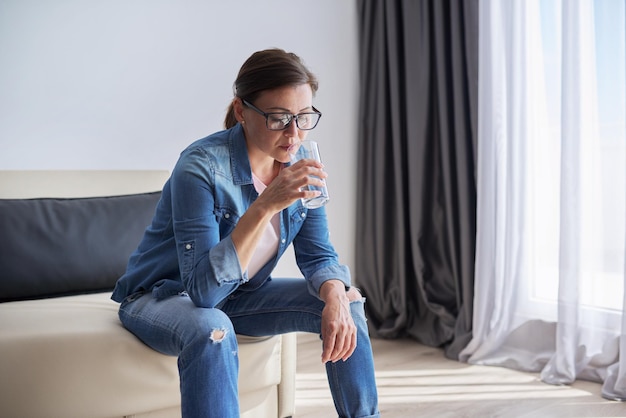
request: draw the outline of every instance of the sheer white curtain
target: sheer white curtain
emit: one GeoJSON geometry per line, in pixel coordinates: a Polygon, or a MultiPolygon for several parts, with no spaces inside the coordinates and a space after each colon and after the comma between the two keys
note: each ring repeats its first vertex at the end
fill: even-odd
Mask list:
{"type": "Polygon", "coordinates": [[[473,339],[459,357],[471,363],[503,366],[540,373],[543,381],[555,384],[568,384],[579,378],[603,382],[603,396],[613,399],[626,399],[626,349],[625,280],[626,207],[625,61],[624,2],[611,0],[484,0],[480,2],[477,250],[476,255],[473,339]]]}

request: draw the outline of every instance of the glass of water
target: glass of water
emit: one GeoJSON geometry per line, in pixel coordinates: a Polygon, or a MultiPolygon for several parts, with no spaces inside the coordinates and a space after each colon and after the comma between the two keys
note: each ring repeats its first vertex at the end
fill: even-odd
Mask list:
{"type": "MultiPolygon", "coordinates": [[[[321,163],[321,161],[318,144],[312,140],[305,140],[300,143],[299,149],[295,153],[291,155],[291,162],[292,164],[302,159],[313,159],[321,163]]],[[[313,209],[318,208],[326,204],[329,200],[329,195],[325,179],[321,179],[323,183],[322,187],[311,185],[307,185],[308,190],[315,191],[321,191],[320,195],[312,198],[303,198],[301,199],[304,206],[309,209],[313,209]]]]}

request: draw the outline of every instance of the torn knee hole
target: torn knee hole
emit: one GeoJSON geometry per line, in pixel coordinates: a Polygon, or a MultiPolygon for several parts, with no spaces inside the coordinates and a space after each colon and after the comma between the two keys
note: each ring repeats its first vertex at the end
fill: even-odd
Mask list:
{"type": "Polygon", "coordinates": [[[219,329],[214,329],[211,331],[210,338],[214,343],[221,343],[224,339],[226,335],[226,330],[223,328],[219,329]]]}
{"type": "Polygon", "coordinates": [[[362,299],[362,296],[359,290],[355,287],[350,287],[348,291],[347,292],[347,296],[350,302],[358,301],[362,299]]]}

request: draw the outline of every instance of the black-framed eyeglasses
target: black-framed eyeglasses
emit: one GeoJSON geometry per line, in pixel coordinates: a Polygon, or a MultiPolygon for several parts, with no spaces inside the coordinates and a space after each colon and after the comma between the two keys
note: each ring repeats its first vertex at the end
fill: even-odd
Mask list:
{"type": "Polygon", "coordinates": [[[305,112],[297,114],[293,114],[282,112],[272,112],[266,113],[256,107],[246,100],[242,99],[242,103],[266,118],[266,126],[269,130],[278,131],[288,128],[294,119],[298,129],[303,130],[311,130],[315,128],[319,121],[322,115],[322,113],[312,106],[313,112],[305,112]]]}

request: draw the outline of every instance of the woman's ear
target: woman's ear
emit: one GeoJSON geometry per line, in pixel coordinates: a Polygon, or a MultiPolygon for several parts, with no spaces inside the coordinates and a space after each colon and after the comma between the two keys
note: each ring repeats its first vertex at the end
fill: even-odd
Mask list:
{"type": "Polygon", "coordinates": [[[233,109],[236,120],[241,123],[244,123],[244,117],[243,113],[244,107],[242,100],[238,96],[233,99],[232,105],[233,103],[233,109]]]}

